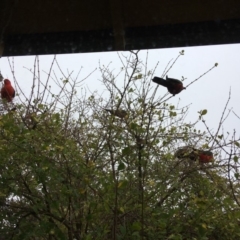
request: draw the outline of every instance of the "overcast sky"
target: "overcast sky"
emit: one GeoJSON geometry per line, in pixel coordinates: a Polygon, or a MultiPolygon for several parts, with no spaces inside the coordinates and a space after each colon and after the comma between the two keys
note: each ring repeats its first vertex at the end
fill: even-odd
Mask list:
{"type": "MultiPolygon", "coordinates": [[[[231,100],[228,109],[232,108],[240,117],[240,44],[224,45],[197,47],[192,47],[149,50],[148,63],[149,70],[153,69],[159,61],[156,75],[161,76],[168,62],[172,59],[176,58],[180,51],[184,49],[185,53],[168,73],[169,77],[181,79],[183,75],[186,79],[183,85],[186,85],[198,77],[212,67],[216,63],[218,63],[218,67],[214,69],[184,91],[169,100],[173,103],[177,103],[181,98],[181,106],[191,104],[189,113],[187,120],[193,122],[197,119],[197,112],[203,109],[207,109],[208,113],[205,118],[211,129],[217,129],[218,123],[227,100],[230,88],[231,88],[231,100]]],[[[121,66],[119,59],[116,52],[106,52],[102,53],[89,53],[73,54],[57,55],[57,59],[63,71],[67,74],[67,70],[74,71],[73,76],[76,76],[80,68],[83,67],[79,79],[83,79],[92,71],[99,66],[99,61],[105,65],[112,63],[110,68],[116,69],[116,74],[121,66]]],[[[27,57],[14,57],[15,71],[15,75],[18,82],[24,91],[29,95],[32,78],[32,74],[25,68],[33,68],[33,65],[35,56],[29,56],[27,57]]],[[[40,56],[40,62],[41,78],[43,82],[48,77],[43,71],[48,71],[54,56],[51,55],[40,56]]],[[[101,73],[97,70],[88,78],[86,82],[92,91],[96,90],[103,91],[102,84],[98,81],[101,73]]],[[[227,132],[236,129],[239,136],[240,130],[240,121],[234,114],[230,114],[229,118],[224,125],[227,132]]],[[[12,80],[12,75],[7,58],[2,57],[0,60],[0,70],[3,76],[12,80]]],[[[158,94],[161,95],[167,92],[166,88],[158,88],[158,94]]],[[[146,50],[140,52],[141,59],[145,60],[146,54],[146,50]]],[[[129,52],[123,52],[125,56],[129,52]]],[[[12,62],[12,57],[8,59],[12,62]]],[[[203,125],[198,127],[203,129],[203,125]]]]}

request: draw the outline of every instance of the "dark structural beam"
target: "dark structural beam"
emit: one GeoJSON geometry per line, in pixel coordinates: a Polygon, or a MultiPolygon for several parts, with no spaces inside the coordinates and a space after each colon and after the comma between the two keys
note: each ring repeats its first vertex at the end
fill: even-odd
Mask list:
{"type": "Polygon", "coordinates": [[[86,1],[74,0],[43,0],[39,1],[27,0],[0,0],[0,56],[40,55],[45,54],[55,54],[129,50],[180,47],[240,43],[240,0],[203,0],[199,1],[187,0],[173,0],[169,1],[163,0],[90,0],[86,1]]]}
{"type": "Polygon", "coordinates": [[[126,36],[128,44],[126,45],[126,49],[141,49],[164,48],[195,46],[211,45],[220,44],[229,44],[240,43],[240,19],[231,20],[208,22],[192,23],[182,24],[168,25],[148,27],[136,28],[130,28],[126,29],[126,36]]]}

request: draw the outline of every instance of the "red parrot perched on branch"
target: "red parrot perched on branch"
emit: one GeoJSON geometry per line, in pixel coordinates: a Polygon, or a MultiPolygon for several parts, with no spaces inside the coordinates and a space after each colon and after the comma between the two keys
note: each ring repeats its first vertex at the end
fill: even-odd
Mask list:
{"type": "Polygon", "coordinates": [[[210,151],[199,150],[194,148],[188,147],[178,149],[175,153],[174,156],[180,159],[189,159],[193,161],[199,160],[198,161],[201,163],[208,163],[213,161],[214,160],[213,155],[214,154],[210,151]]]}
{"type": "Polygon", "coordinates": [[[4,80],[4,84],[1,90],[1,98],[7,100],[5,101],[11,102],[12,100],[15,96],[15,91],[11,84],[10,80],[6,79],[4,80]]]}
{"type": "Polygon", "coordinates": [[[173,94],[173,96],[176,94],[180,93],[183,89],[187,89],[184,87],[183,88],[183,83],[179,80],[171,78],[168,78],[168,76],[166,76],[166,80],[162,79],[164,78],[155,77],[151,80],[154,82],[167,88],[169,92],[169,93],[173,94]]]}
{"type": "Polygon", "coordinates": [[[213,153],[210,151],[199,151],[198,156],[199,158],[199,162],[202,163],[208,163],[213,161],[213,153]]]}

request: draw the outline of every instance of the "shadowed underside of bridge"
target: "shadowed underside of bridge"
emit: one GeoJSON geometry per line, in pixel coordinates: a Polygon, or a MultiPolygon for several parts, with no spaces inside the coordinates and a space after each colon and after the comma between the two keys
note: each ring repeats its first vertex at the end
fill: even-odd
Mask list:
{"type": "Polygon", "coordinates": [[[89,52],[113,51],[178,47],[238,43],[240,42],[240,0],[173,0],[169,1],[163,0],[89,0],[85,1],[77,0],[43,0],[39,1],[29,0],[0,0],[0,39],[2,42],[0,48],[0,55],[5,56],[32,55],[89,52]]]}

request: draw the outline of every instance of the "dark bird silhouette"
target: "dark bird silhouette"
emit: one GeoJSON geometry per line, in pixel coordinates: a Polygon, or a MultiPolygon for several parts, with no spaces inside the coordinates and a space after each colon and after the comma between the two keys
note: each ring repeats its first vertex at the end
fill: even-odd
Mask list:
{"type": "Polygon", "coordinates": [[[11,84],[10,80],[6,79],[4,80],[4,84],[2,88],[1,89],[1,98],[7,100],[5,101],[11,102],[12,100],[15,96],[15,91],[11,84]]]}
{"type": "Polygon", "coordinates": [[[179,80],[171,78],[168,78],[168,76],[166,76],[166,80],[162,79],[164,78],[155,77],[151,80],[154,82],[167,88],[169,92],[169,93],[173,94],[173,96],[179,93],[184,89],[186,89],[187,88],[183,87],[183,83],[179,80]]]}
{"type": "Polygon", "coordinates": [[[213,161],[214,160],[213,155],[214,154],[210,151],[199,150],[191,147],[184,147],[179,149],[175,152],[174,156],[180,159],[189,159],[193,161],[199,160],[198,161],[201,163],[208,163],[213,161]]]}
{"type": "Polygon", "coordinates": [[[105,109],[106,111],[111,113],[111,114],[116,116],[120,118],[125,118],[127,115],[127,111],[120,109],[117,110],[105,109]]]}

